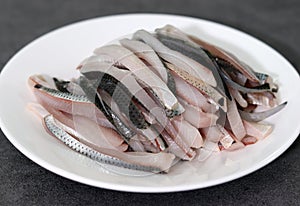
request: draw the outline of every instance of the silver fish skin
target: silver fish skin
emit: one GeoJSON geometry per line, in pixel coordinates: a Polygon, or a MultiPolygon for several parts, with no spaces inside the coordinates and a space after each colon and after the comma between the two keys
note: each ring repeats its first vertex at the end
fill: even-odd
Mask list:
{"type": "Polygon", "coordinates": [[[61,141],[66,145],[72,149],[98,162],[112,165],[125,168],[144,171],[152,172],[157,173],[162,171],[160,170],[162,169],[153,167],[147,166],[138,165],[126,162],[119,159],[99,152],[94,150],[88,146],[80,142],[66,132],[56,124],[54,119],[52,115],[47,115],[49,116],[44,117],[44,123],[48,131],[54,136],[61,141]]]}
{"type": "Polygon", "coordinates": [[[87,103],[91,103],[86,96],[82,95],[74,94],[67,92],[62,92],[55,89],[49,88],[39,84],[36,84],[34,87],[51,95],[51,96],[67,100],[78,102],[87,103]]]}
{"type": "Polygon", "coordinates": [[[86,99],[85,96],[80,95],[76,95],[69,93],[65,93],[58,91],[55,89],[49,88],[34,81],[33,82],[31,78],[29,81],[29,85],[34,95],[39,103],[44,107],[51,113],[55,110],[56,111],[61,111],[68,114],[73,115],[78,115],[83,116],[89,118],[93,117],[93,121],[102,126],[110,128],[115,128],[107,119],[102,112],[95,107],[95,105],[86,99]]]}
{"type": "Polygon", "coordinates": [[[42,119],[44,117],[50,114],[54,117],[56,123],[63,129],[70,134],[77,137],[77,140],[87,142],[85,143],[93,148],[102,147],[106,148],[115,149],[124,151],[128,149],[128,145],[124,143],[124,139],[113,130],[112,128],[104,127],[100,125],[94,121],[86,117],[77,115],[68,115],[60,111],[50,107],[45,106],[35,103],[29,103],[26,108],[35,114],[42,119]]]}
{"type": "Polygon", "coordinates": [[[281,110],[287,105],[287,101],[277,106],[266,111],[261,112],[257,112],[251,113],[240,110],[239,111],[241,118],[247,121],[254,122],[258,122],[263,120],[273,115],[281,110]]]}

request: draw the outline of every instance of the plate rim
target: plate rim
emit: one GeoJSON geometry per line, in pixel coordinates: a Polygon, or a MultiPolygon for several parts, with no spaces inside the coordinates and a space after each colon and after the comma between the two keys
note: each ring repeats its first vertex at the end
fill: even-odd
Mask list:
{"type": "MultiPolygon", "coordinates": [[[[270,156],[255,164],[246,170],[241,171],[224,177],[215,179],[186,186],[182,185],[170,186],[162,186],[161,188],[145,186],[135,186],[111,183],[97,181],[73,173],[62,169],[51,164],[39,157],[31,153],[13,137],[10,131],[6,128],[2,118],[0,115],[0,126],[5,136],[13,145],[18,150],[28,158],[40,166],[58,175],[77,182],[96,187],[119,191],[143,193],[151,193],[174,192],[183,191],[206,188],[212,186],[221,184],[243,177],[256,171],[266,166],[285,152],[293,143],[297,138],[300,132],[300,124],[298,127],[298,131],[296,130],[288,141],[287,141],[278,149],[273,152],[270,156]]],[[[59,27],[39,36],[22,47],[9,59],[0,72],[0,82],[8,69],[10,64],[21,54],[43,39],[60,31],[89,22],[112,18],[128,17],[133,16],[153,17],[162,16],[189,19],[214,24],[231,29],[255,40],[272,50],[276,55],[287,63],[293,69],[294,75],[299,75],[293,65],[281,54],[276,50],[261,40],[242,31],[231,26],[205,19],[183,15],[166,14],[156,13],[130,13],[128,14],[121,14],[104,16],[86,19],[59,27]]]]}

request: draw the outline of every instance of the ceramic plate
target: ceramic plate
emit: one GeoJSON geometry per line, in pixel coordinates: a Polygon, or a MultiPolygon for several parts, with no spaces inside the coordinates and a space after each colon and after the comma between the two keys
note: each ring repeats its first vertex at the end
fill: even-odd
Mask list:
{"type": "Polygon", "coordinates": [[[22,49],[7,63],[0,76],[0,93],[1,99],[0,106],[1,128],[12,144],[26,156],[43,167],[57,174],[75,181],[98,187],[124,191],[147,192],[166,192],[181,191],[202,188],[219,184],[242,177],[266,165],[283,153],[293,142],[298,136],[300,129],[300,112],[298,108],[300,104],[300,98],[296,94],[300,94],[300,79],[298,74],[288,61],[273,49],[264,43],[244,33],[229,27],[208,21],[187,17],[156,14],[132,14],[104,17],[84,21],[60,28],[41,37],[32,42],[22,49]],[[288,101],[286,108],[266,121],[275,125],[273,133],[267,138],[242,150],[231,152],[214,153],[207,161],[187,162],[177,164],[168,174],[146,175],[148,176],[118,174],[71,150],[54,138],[46,133],[39,120],[26,109],[26,105],[34,100],[27,86],[27,78],[33,74],[42,73],[66,79],[79,75],[75,69],[79,62],[91,54],[95,48],[119,37],[133,32],[141,28],[151,31],[166,24],[172,24],[191,34],[198,36],[233,53],[258,71],[269,73],[279,85],[281,102],[288,101]]]}

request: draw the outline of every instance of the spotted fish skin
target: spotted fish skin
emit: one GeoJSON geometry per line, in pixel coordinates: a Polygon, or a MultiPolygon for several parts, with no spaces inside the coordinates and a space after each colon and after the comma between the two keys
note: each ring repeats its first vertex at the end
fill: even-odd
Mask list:
{"type": "Polygon", "coordinates": [[[44,86],[39,84],[35,84],[37,85],[33,86],[37,89],[39,89],[51,95],[52,96],[59,98],[68,100],[73,101],[86,103],[90,103],[90,102],[86,96],[74,94],[67,92],[63,92],[50,88],[44,86]]]}
{"type": "MultiPolygon", "coordinates": [[[[176,92],[176,86],[175,81],[173,77],[168,69],[166,69],[167,74],[167,85],[170,90],[175,96],[177,95],[176,92]]],[[[165,68],[168,68],[167,67],[162,59],[160,59],[163,64],[165,68]]]]}
{"type": "Polygon", "coordinates": [[[217,87],[220,92],[224,95],[226,95],[225,93],[225,89],[223,83],[223,82],[219,74],[218,70],[204,50],[200,47],[196,48],[186,43],[182,40],[173,38],[160,34],[158,34],[157,37],[163,44],[173,50],[177,51],[201,64],[210,70],[211,70],[217,83],[217,87]]]}
{"type": "Polygon", "coordinates": [[[118,106],[120,110],[124,113],[137,128],[142,129],[146,129],[148,126],[141,112],[137,107],[134,102],[140,103],[139,102],[134,96],[127,88],[124,84],[112,76],[110,74],[99,71],[95,71],[93,72],[82,73],[87,77],[91,77],[91,75],[94,79],[96,76],[97,85],[95,85],[95,89],[101,89],[107,92],[114,100],[118,106]]]}
{"type": "Polygon", "coordinates": [[[160,172],[162,171],[158,168],[145,166],[133,164],[123,161],[115,157],[110,156],[99,152],[80,142],[66,132],[56,124],[52,115],[47,115],[44,119],[44,123],[47,129],[50,133],[61,141],[66,145],[72,149],[98,162],[112,165],[125,168],[144,171],[151,172],[160,172]]]}
{"type": "Polygon", "coordinates": [[[115,126],[116,130],[120,135],[124,137],[126,142],[128,143],[131,138],[137,134],[130,128],[119,118],[117,114],[115,114],[107,104],[98,96],[96,91],[95,89],[89,82],[85,77],[81,76],[79,80],[79,84],[89,100],[94,103],[97,108],[101,111],[103,112],[103,113],[109,121],[110,122],[115,126]]]}
{"type": "Polygon", "coordinates": [[[216,90],[212,87],[207,84],[201,80],[180,69],[173,65],[168,63],[166,63],[169,69],[176,73],[178,76],[185,80],[190,84],[197,88],[200,91],[209,97],[214,101],[214,103],[221,107],[223,111],[227,112],[227,99],[216,90]]]}

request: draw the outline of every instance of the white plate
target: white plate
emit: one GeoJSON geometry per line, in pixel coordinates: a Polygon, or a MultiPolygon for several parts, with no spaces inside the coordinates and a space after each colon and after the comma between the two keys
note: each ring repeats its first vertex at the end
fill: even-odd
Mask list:
{"type": "Polygon", "coordinates": [[[7,64],[0,75],[0,91],[1,101],[0,106],[1,128],[13,145],[29,158],[43,167],[55,173],[70,179],[93,186],[125,191],[146,192],[163,192],[180,191],[206,187],[230,181],[248,174],[266,165],[283,153],[293,142],[298,136],[300,129],[300,112],[298,108],[300,104],[300,77],[290,63],[274,50],[262,42],[244,33],[228,27],[208,21],[187,17],[169,15],[145,14],[130,14],[98,18],[73,24],[54,31],[39,38],[22,49],[7,64]],[[99,46],[119,37],[133,32],[142,28],[151,31],[166,24],[173,24],[185,31],[203,38],[230,51],[259,71],[267,72],[273,76],[279,84],[282,101],[288,100],[288,106],[279,113],[267,120],[275,125],[275,131],[266,139],[242,150],[228,153],[224,152],[213,155],[208,161],[192,163],[186,162],[179,165],[172,169],[169,174],[145,176],[141,177],[118,175],[108,171],[89,159],[72,151],[45,132],[39,120],[25,109],[27,103],[34,99],[26,85],[28,76],[38,73],[44,73],[54,76],[65,78],[69,78],[77,75],[75,68],[82,59],[90,55],[95,47],[99,46]]]}

